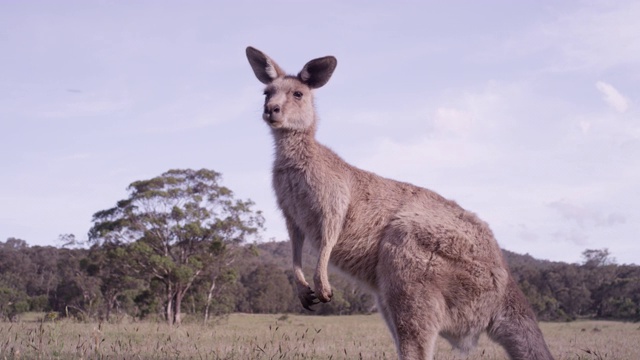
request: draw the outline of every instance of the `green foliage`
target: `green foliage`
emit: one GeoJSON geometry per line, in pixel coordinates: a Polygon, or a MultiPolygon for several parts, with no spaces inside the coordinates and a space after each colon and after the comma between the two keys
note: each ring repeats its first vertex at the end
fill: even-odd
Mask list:
{"type": "Polygon", "coordinates": [[[37,296],[32,296],[28,298],[29,306],[29,310],[35,312],[45,312],[50,310],[49,304],[49,300],[47,295],[35,295],[37,296]]]}
{"type": "MultiPolygon", "coordinates": [[[[84,320],[97,319],[116,321],[127,315],[141,320],[166,316],[167,287],[194,280],[186,291],[180,309],[191,317],[214,316],[237,311],[256,313],[304,312],[294,294],[292,274],[290,268],[291,248],[289,242],[268,242],[238,246],[221,237],[210,241],[184,263],[179,263],[158,253],[149,242],[109,243],[94,244],[89,250],[33,246],[13,238],[8,244],[0,242],[0,318],[13,321],[26,311],[50,311],[84,320]],[[164,272],[168,277],[155,276],[164,272]]],[[[633,265],[617,265],[601,261],[580,265],[539,261],[527,256],[505,253],[515,278],[541,320],[562,321],[585,318],[614,319],[640,321],[640,267],[633,265]]],[[[348,281],[332,273],[330,279],[335,295],[330,303],[317,306],[315,315],[370,313],[376,309],[372,297],[348,281]]],[[[302,256],[306,274],[312,274],[315,258],[307,252],[302,256]]]]}
{"type": "Polygon", "coordinates": [[[4,319],[12,321],[21,313],[23,313],[29,310],[26,294],[6,287],[0,287],[0,317],[4,319]]]}
{"type": "Polygon", "coordinates": [[[585,260],[582,265],[536,261],[526,257],[520,257],[506,253],[513,274],[540,319],[560,321],[585,318],[615,319],[640,321],[640,267],[631,265],[615,265],[608,251],[609,250],[586,250],[582,253],[585,260]]]}
{"type": "Polygon", "coordinates": [[[246,307],[245,312],[268,313],[280,313],[288,311],[294,294],[293,289],[285,273],[274,264],[264,264],[257,267],[251,272],[247,276],[243,277],[242,282],[246,289],[246,307]]]}
{"type": "Polygon", "coordinates": [[[158,303],[158,299],[152,291],[148,290],[143,290],[138,293],[133,300],[136,305],[137,312],[133,314],[136,318],[142,319],[146,319],[152,314],[157,313],[160,307],[158,303]]]}
{"type": "Polygon", "coordinates": [[[582,252],[582,256],[584,260],[583,265],[587,267],[596,267],[608,265],[615,263],[615,260],[612,258],[610,256],[609,250],[605,248],[606,249],[588,249],[582,252]]]}
{"type": "Polygon", "coordinates": [[[133,182],[129,187],[129,199],[118,201],[115,208],[99,211],[93,217],[94,224],[89,234],[90,241],[96,245],[108,245],[126,248],[127,265],[147,283],[154,279],[164,284],[164,299],[167,321],[180,322],[181,301],[196,281],[212,272],[219,273],[220,267],[231,248],[236,247],[249,237],[255,235],[262,226],[263,220],[261,213],[252,211],[253,202],[234,199],[231,190],[219,184],[220,174],[208,169],[188,170],[172,170],[152,179],[133,182]]]}

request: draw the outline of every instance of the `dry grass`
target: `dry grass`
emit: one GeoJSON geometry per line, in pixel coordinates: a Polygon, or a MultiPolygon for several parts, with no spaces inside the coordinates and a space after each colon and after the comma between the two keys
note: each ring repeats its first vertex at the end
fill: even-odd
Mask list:
{"type": "MultiPolygon", "coordinates": [[[[395,349],[383,323],[377,315],[364,316],[325,317],[235,314],[214,325],[205,326],[193,323],[171,328],[164,324],[152,323],[91,324],[66,321],[47,322],[25,321],[18,323],[0,323],[0,359],[396,359],[395,349]]],[[[568,323],[543,323],[542,328],[553,354],[559,359],[640,359],[640,324],[597,321],[568,323]]],[[[467,356],[452,351],[445,341],[439,339],[436,359],[506,359],[504,352],[484,336],[477,349],[467,356]]]]}

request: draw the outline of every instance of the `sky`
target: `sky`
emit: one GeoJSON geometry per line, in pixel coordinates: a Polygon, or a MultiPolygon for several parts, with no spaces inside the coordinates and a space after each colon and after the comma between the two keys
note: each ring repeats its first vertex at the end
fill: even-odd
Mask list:
{"type": "Polygon", "coordinates": [[[60,245],[59,235],[70,233],[85,241],[93,213],[109,208],[128,196],[127,186],[134,181],[153,178],[170,169],[212,169],[223,174],[222,184],[233,190],[236,198],[253,200],[266,219],[262,241],[288,239],[271,187],[272,141],[270,131],[261,119],[263,85],[256,79],[245,57],[245,47],[251,45],[265,52],[289,73],[296,74],[309,59],[334,54],[339,63],[329,83],[316,91],[316,105],[320,120],[317,138],[351,164],[389,178],[410,182],[437,192],[478,215],[489,224],[502,248],[541,259],[579,263],[584,249],[608,249],[618,263],[640,263],[640,3],[636,1],[419,1],[409,2],[315,1],[134,1],[1,1],[0,9],[0,242],[14,236],[32,245],[60,245]]]}

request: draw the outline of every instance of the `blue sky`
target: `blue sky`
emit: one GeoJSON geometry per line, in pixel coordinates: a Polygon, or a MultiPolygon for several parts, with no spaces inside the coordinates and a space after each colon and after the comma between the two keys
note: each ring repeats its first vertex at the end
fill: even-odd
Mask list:
{"type": "Polygon", "coordinates": [[[240,198],[254,200],[267,219],[263,240],[288,238],[270,186],[272,144],[269,130],[261,120],[262,86],[254,77],[243,52],[248,44],[265,51],[290,73],[297,73],[307,60],[326,55],[336,55],[339,65],[330,82],[315,93],[320,120],[318,139],[357,167],[429,188],[473,211],[490,224],[502,248],[544,259],[578,262],[583,249],[608,248],[619,263],[640,263],[640,75],[640,3],[633,1],[543,1],[353,2],[147,1],[125,2],[93,1],[1,1],[0,16],[0,241],[13,236],[34,245],[56,245],[59,234],[71,233],[84,240],[93,214],[127,197],[126,187],[133,181],[154,177],[172,168],[208,168],[223,173],[223,182],[240,198]]]}

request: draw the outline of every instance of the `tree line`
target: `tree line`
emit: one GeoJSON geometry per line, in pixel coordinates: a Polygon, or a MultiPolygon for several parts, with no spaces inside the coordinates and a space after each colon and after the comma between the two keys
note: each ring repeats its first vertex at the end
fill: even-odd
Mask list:
{"type": "MultiPolygon", "coordinates": [[[[124,317],[165,321],[171,324],[180,324],[184,318],[206,322],[217,316],[235,312],[258,313],[305,313],[294,293],[293,275],[290,269],[291,250],[288,242],[257,242],[264,220],[251,201],[235,199],[232,191],[220,184],[220,174],[208,169],[194,170],[169,170],[154,179],[133,182],[129,187],[129,198],[120,201],[112,208],[96,212],[86,242],[79,243],[73,235],[60,235],[61,246],[29,246],[25,240],[12,238],[0,243],[0,318],[11,321],[19,319],[21,314],[28,311],[48,312],[50,317],[71,317],[83,320],[118,321],[124,317]]],[[[640,321],[640,265],[616,265],[606,249],[584,251],[582,265],[537,260],[527,255],[504,252],[513,274],[541,320],[566,321],[581,318],[599,318],[640,321]]],[[[374,299],[348,280],[332,274],[333,295],[332,302],[316,306],[315,314],[362,314],[376,311],[374,299]]],[[[305,252],[304,265],[316,264],[312,254],[305,252]]]]}

